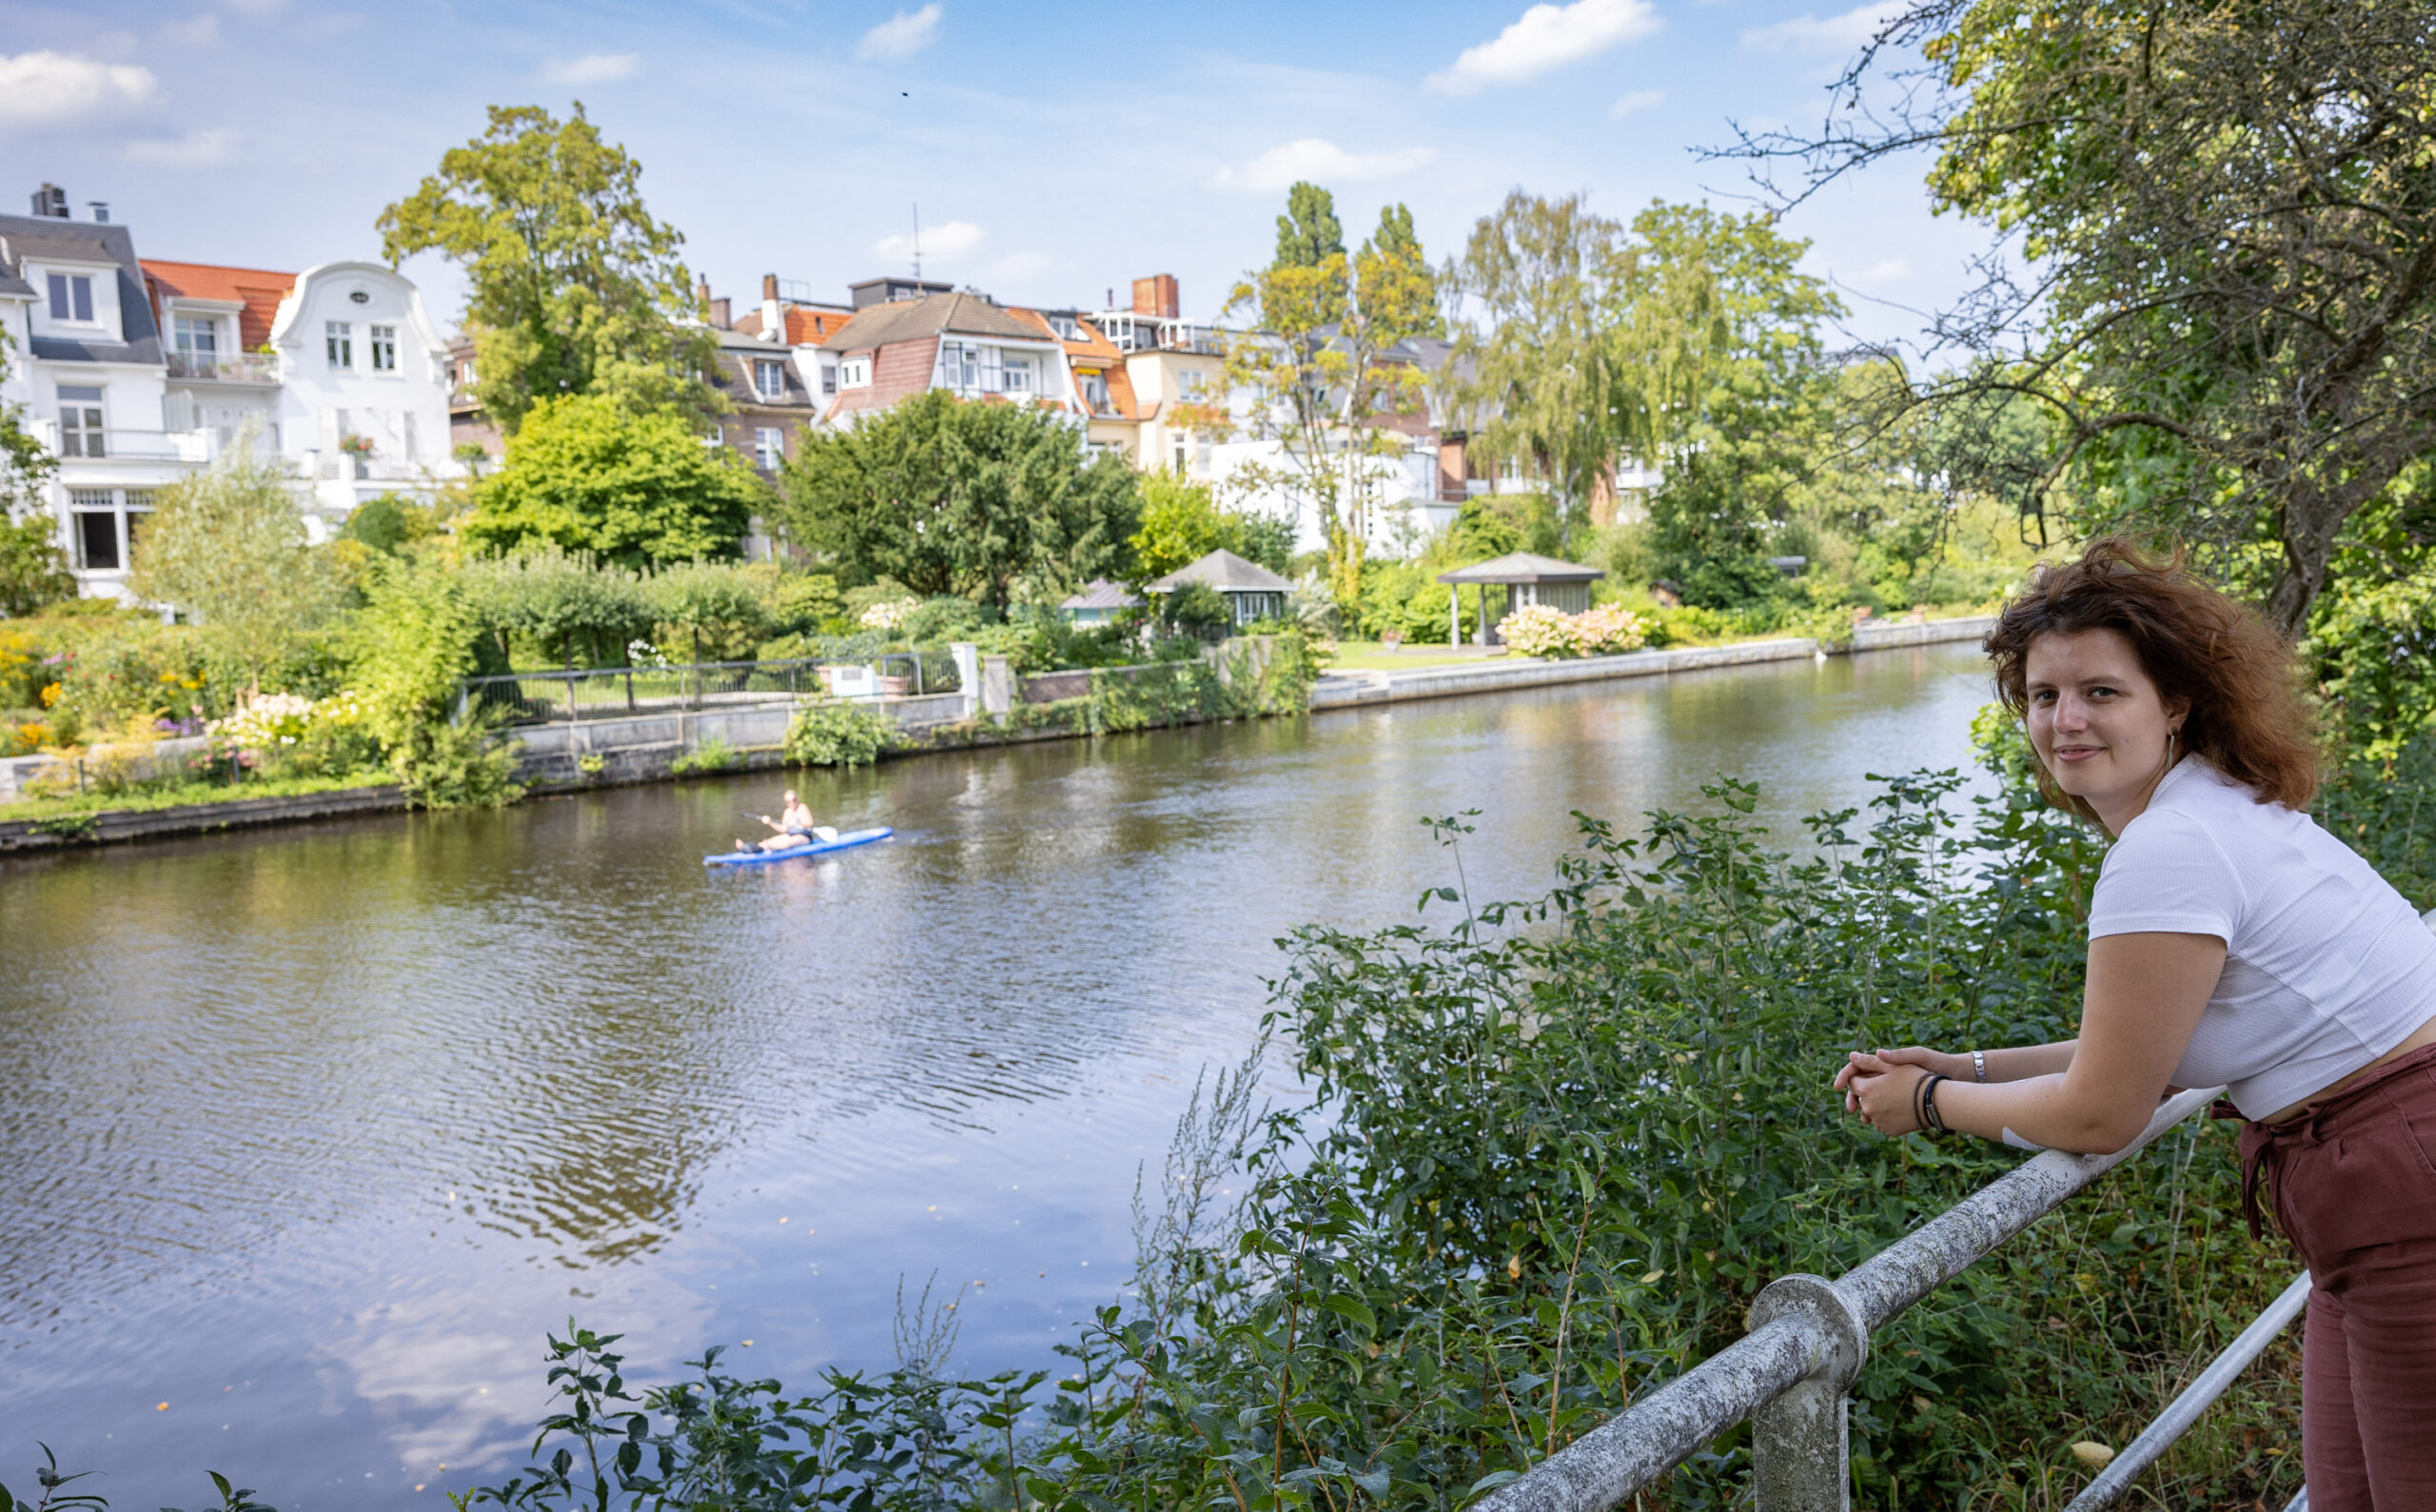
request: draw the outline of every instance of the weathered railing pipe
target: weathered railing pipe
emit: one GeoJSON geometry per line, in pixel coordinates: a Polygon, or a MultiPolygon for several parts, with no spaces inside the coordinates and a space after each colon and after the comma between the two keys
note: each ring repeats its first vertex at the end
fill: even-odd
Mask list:
{"type": "Polygon", "coordinates": [[[2311,1286],[2310,1275],[2305,1270],[2130,1444],[2117,1454],[2068,1507],[2066,1512],[2093,1512],[2115,1505],[2131,1488],[2134,1481],[2165,1453],[2308,1303],[2311,1286]]]}
{"type": "Polygon", "coordinates": [[[2044,1151],[1834,1281],[1798,1275],[1778,1278],[1754,1303],[1751,1333],[1478,1502],[1479,1512],[1609,1512],[1744,1418],[1754,1418],[1754,1496],[1760,1512],[1839,1512],[1849,1504],[1847,1416],[1850,1385],[1865,1358],[1867,1335],[2211,1101],[2223,1089],[2185,1090],[2161,1104],[2141,1136],[2122,1150],[2100,1156],[2044,1151]]]}

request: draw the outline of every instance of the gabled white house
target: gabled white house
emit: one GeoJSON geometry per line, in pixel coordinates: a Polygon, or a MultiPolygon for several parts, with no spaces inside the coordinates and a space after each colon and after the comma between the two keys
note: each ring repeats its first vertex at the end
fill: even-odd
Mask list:
{"type": "Polygon", "coordinates": [[[461,470],[451,454],[447,349],[412,282],[380,263],[324,263],[300,274],[147,260],[143,265],[157,304],[166,346],[168,424],[207,436],[212,453],[228,444],[248,417],[262,425],[264,444],[290,461],[308,494],[308,531],[335,527],[363,501],[385,492],[423,494],[461,470]]]}
{"type": "Polygon", "coordinates": [[[103,220],[68,221],[64,195],[45,185],[35,216],[0,216],[0,324],[11,340],[10,367],[0,399],[26,408],[33,434],[59,461],[46,502],[82,582],[89,592],[115,593],[125,575],[131,538],[161,488],[185,476],[206,458],[202,438],[171,430],[166,415],[163,347],[128,228],[103,220]]]}
{"type": "Polygon", "coordinates": [[[26,407],[33,432],[60,463],[45,501],[85,592],[121,595],[141,525],[162,489],[207,464],[254,422],[261,447],[289,462],[308,538],[323,540],[363,501],[386,491],[423,495],[462,470],[451,454],[445,348],[412,282],[376,262],[328,262],[299,274],[211,265],[138,261],[128,227],[109,222],[98,205],[90,221],[69,220],[66,194],[46,184],[29,216],[0,216],[0,324],[14,350],[0,399],[26,407]]]}

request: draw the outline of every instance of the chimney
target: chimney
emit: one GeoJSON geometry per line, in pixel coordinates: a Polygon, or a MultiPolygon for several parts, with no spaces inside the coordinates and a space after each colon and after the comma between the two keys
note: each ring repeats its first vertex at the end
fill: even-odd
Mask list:
{"type": "Polygon", "coordinates": [[[785,325],[782,307],[778,295],[776,274],[765,274],[762,285],[761,317],[759,338],[765,342],[779,343],[785,340],[785,325]]]}
{"type": "Polygon", "coordinates": [[[731,302],[729,297],[721,296],[708,300],[708,324],[718,329],[732,329],[731,302]]]}
{"type": "Polygon", "coordinates": [[[91,220],[96,224],[108,224],[110,219],[108,202],[87,202],[91,220]]]}
{"type": "Polygon", "coordinates": [[[39,218],[69,219],[69,214],[67,192],[62,187],[46,182],[31,195],[31,214],[39,218]]]}
{"type": "Polygon", "coordinates": [[[1177,319],[1181,313],[1177,282],[1173,276],[1165,273],[1134,280],[1132,285],[1132,309],[1135,314],[1161,319],[1177,319]]]}

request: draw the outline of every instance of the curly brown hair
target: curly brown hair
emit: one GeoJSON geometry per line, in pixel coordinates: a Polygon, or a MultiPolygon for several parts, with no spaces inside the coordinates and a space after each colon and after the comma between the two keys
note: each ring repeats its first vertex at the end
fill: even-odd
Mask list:
{"type": "MultiPolygon", "coordinates": [[[[2090,542],[2076,560],[2035,568],[2021,592],[2009,599],[1982,644],[1994,663],[1998,698],[2018,717],[2027,715],[2026,659],[2032,645],[2042,636],[2104,628],[2122,633],[2164,698],[2189,701],[2179,738],[2183,747],[2254,792],[2258,800],[2304,810],[2318,787],[2318,751],[2311,716],[2300,696],[2294,651],[2251,610],[2185,570],[2185,553],[2178,545],[2161,559],[2122,537],[2104,537],[2090,542]]],[[[2041,791],[2051,802],[2095,822],[2093,811],[2056,788],[2042,763],[2034,763],[2041,791]]]]}

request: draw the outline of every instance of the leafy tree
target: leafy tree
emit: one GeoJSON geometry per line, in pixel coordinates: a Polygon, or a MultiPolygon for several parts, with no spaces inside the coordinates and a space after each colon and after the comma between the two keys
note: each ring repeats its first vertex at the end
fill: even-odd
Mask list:
{"type": "Polygon", "coordinates": [[[892,578],[920,597],[960,595],[1005,612],[1021,588],[1039,592],[1127,571],[1127,542],[1138,527],[1140,503],[1133,472],[1111,454],[1086,461],[1078,433],[1047,411],[1007,404],[968,403],[934,389],[843,431],[810,435],[783,471],[784,512],[797,539],[828,553],[854,579],[892,578]]]}
{"type": "Polygon", "coordinates": [[[443,154],[439,172],[383,211],[377,223],[389,261],[438,249],[463,267],[471,286],[464,321],[477,349],[475,397],[491,419],[512,436],[540,401],[561,395],[600,394],[638,410],[664,406],[709,414],[718,403],[699,376],[712,357],[708,332],[682,330],[677,323],[696,312],[690,275],[677,256],[682,235],[650,216],[638,190],[639,167],[619,146],[604,143],[579,103],[563,123],[540,107],[492,107],[484,134],[443,154]]]}
{"type": "Polygon", "coordinates": [[[1289,187],[1287,211],[1277,220],[1277,245],[1272,266],[1318,267],[1330,257],[1342,257],[1346,251],[1341,224],[1336,214],[1331,191],[1305,181],[1289,187]]]}
{"type": "Polygon", "coordinates": [[[668,411],[641,413],[607,395],[570,395],[540,401],[509,444],[503,467],[478,486],[476,509],[461,533],[476,548],[501,552],[537,540],[631,567],[735,556],[753,517],[769,500],[768,490],[741,459],[726,447],[708,446],[682,415],[668,411]]]}
{"type": "Polygon", "coordinates": [[[688,661],[748,658],[770,622],[770,608],[764,587],[743,568],[728,563],[693,562],[668,568],[647,581],[644,598],[651,604],[663,645],[680,637],[688,661]]]}
{"type": "Polygon", "coordinates": [[[463,599],[481,632],[486,668],[504,672],[511,663],[511,648],[520,641],[568,667],[626,665],[625,648],[633,638],[651,633],[659,608],[644,577],[631,568],[541,540],[526,542],[509,553],[468,561],[459,574],[463,599]]]}
{"type": "Polygon", "coordinates": [[[1419,266],[1430,307],[1430,317],[1414,334],[1444,339],[1447,327],[1440,306],[1441,291],[1437,275],[1430,270],[1423,252],[1410,209],[1400,202],[1383,206],[1379,227],[1374,231],[1371,245],[1382,254],[1419,266]]]}
{"type": "Polygon", "coordinates": [[[1622,226],[1588,211],[1581,195],[1542,200],[1517,189],[1495,213],[1477,222],[1454,278],[1475,317],[1460,325],[1453,369],[1464,374],[1464,399],[1485,417],[1476,442],[1497,460],[1523,459],[1559,497],[1568,523],[1586,517],[1595,483],[1611,470],[1624,442],[1608,402],[1613,367],[1622,357],[1608,329],[1615,312],[1609,285],[1629,270],[1622,252],[1622,226]]]}
{"type": "Polygon", "coordinates": [[[1418,366],[1393,353],[1399,343],[1432,328],[1438,318],[1435,281],[1417,243],[1395,234],[1370,240],[1350,259],[1344,253],[1326,193],[1305,184],[1289,195],[1289,216],[1281,219],[1279,259],[1237,285],[1228,304],[1228,316],[1258,328],[1229,344],[1223,385],[1227,393],[1249,395],[1253,433],[1281,441],[1282,465],[1238,468],[1237,483],[1253,491],[1283,488],[1318,512],[1326,537],[1330,588],[1338,603],[1357,602],[1364,553],[1363,506],[1376,484],[1380,459],[1402,453],[1404,438],[1373,423],[1380,417],[1406,412],[1419,403],[1423,382],[1418,366]],[[1309,234],[1287,234],[1289,224],[1309,234]]]}
{"type": "MultiPolygon", "coordinates": [[[[23,406],[0,403],[0,617],[28,615],[49,603],[76,596],[76,587],[66,558],[57,546],[53,525],[43,504],[44,486],[55,471],[56,460],[23,424],[23,406]]],[[[0,328],[0,383],[9,376],[11,342],[6,330],[0,328]]]]}
{"type": "Polygon", "coordinates": [[[1284,572],[1291,550],[1291,523],[1260,514],[1221,508],[1208,487],[1162,472],[1142,478],[1140,524],[1130,540],[1136,575],[1144,581],[1162,577],[1221,548],[1275,571],[1284,572]]]}
{"type": "Polygon", "coordinates": [[[512,781],[514,756],[510,747],[491,742],[480,718],[455,724],[450,717],[461,678],[481,670],[481,623],[466,580],[439,562],[383,556],[371,562],[365,584],[366,604],[352,618],[347,638],[355,689],[363,703],[366,720],[410,799],[425,808],[502,803],[520,795],[512,781]]]}
{"type": "Polygon", "coordinates": [[[336,610],[336,585],[322,556],[308,549],[298,490],[279,461],[256,452],[254,424],[249,422],[238,439],[207,470],[166,489],[135,546],[128,586],[139,599],[172,606],[196,621],[202,637],[218,654],[243,669],[250,690],[260,692],[263,672],[290,658],[336,610]]]}
{"type": "Polygon", "coordinates": [[[2428,194],[2427,165],[2436,155],[2436,76],[2426,65],[2436,3],[2306,0],[2230,5],[2202,0],[1922,0],[1892,14],[1844,76],[1821,133],[1747,136],[1738,148],[1767,173],[1789,167],[1786,200],[1888,155],[1929,147],[1932,203],[1982,221],[2027,258],[2028,277],[1992,257],[1986,281],[1936,323],[1938,340],[1985,360],[1919,397],[1935,403],[2002,390],[2032,396],[2053,418],[2062,440],[2021,506],[2041,522],[2060,503],[2074,526],[2161,525],[2198,539],[2258,594],[2272,620],[2297,635],[2340,565],[2348,525],[2436,446],[2436,197],[2428,194]],[[1926,65],[1891,64],[1896,90],[1880,86],[1881,63],[1917,53],[1926,65]]]}
{"type": "Polygon", "coordinates": [[[30,615],[51,603],[74,598],[78,590],[65,553],[59,548],[51,521],[46,514],[16,522],[0,514],[0,618],[30,615]]]}
{"type": "Polygon", "coordinates": [[[1683,582],[1690,602],[1719,608],[1740,607],[1773,596],[1780,580],[1764,560],[1822,452],[1833,444],[1833,387],[1818,326],[1843,308],[1818,280],[1797,271],[1808,243],[1780,236],[1766,214],[1734,215],[1660,202],[1634,219],[1629,268],[1610,285],[1613,351],[1607,403],[1625,450],[1660,461],[1665,478],[1649,503],[1660,575],[1683,582]]]}

